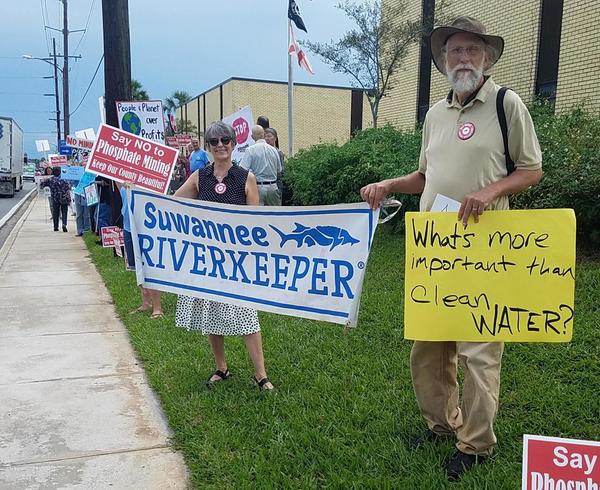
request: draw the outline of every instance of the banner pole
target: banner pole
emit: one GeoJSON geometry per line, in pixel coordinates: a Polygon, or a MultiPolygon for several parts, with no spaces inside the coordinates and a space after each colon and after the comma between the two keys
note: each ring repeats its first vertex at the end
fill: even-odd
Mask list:
{"type": "Polygon", "coordinates": [[[289,48],[291,41],[291,20],[288,20],[288,92],[288,157],[291,157],[293,152],[293,138],[294,134],[293,119],[293,79],[292,56],[289,52],[289,48]]]}

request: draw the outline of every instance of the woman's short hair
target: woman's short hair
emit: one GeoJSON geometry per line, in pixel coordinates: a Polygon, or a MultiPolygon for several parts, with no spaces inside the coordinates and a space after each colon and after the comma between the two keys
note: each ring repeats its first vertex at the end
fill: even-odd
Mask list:
{"type": "Polygon", "coordinates": [[[52,175],[56,177],[60,177],[61,173],[61,168],[58,166],[52,168],[52,175]]]}
{"type": "Polygon", "coordinates": [[[52,167],[49,166],[44,169],[44,175],[51,175],[52,173],[52,167]]]}
{"type": "Polygon", "coordinates": [[[207,129],[205,133],[205,140],[207,143],[211,139],[216,138],[229,137],[231,140],[234,148],[236,145],[236,135],[234,129],[229,125],[220,121],[218,121],[211,124],[207,129]]]}

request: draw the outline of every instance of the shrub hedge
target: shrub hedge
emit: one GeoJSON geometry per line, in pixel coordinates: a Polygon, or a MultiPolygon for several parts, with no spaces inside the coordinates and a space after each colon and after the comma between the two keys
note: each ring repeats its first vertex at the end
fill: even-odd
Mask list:
{"type": "MultiPolygon", "coordinates": [[[[530,108],[542,150],[544,177],[538,185],[511,198],[512,208],[573,208],[577,214],[579,238],[588,244],[600,246],[600,117],[580,107],[564,114],[554,115],[547,105],[536,103],[530,108]]],[[[360,201],[359,189],[369,183],[405,174],[416,170],[419,155],[421,131],[399,131],[390,126],[360,132],[343,145],[320,144],[299,152],[286,163],[285,180],[291,194],[290,202],[296,205],[318,205],[360,201]]],[[[403,203],[402,213],[418,209],[419,196],[398,196],[403,203]]],[[[394,220],[396,226],[403,227],[403,219],[394,220]]]]}

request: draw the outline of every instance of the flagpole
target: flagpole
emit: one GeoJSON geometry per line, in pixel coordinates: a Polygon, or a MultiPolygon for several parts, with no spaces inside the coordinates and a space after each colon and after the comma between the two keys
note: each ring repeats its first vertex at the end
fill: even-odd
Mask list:
{"type": "Polygon", "coordinates": [[[293,147],[293,137],[294,133],[293,120],[293,76],[292,59],[292,55],[289,51],[289,47],[291,42],[291,20],[288,20],[288,156],[292,157],[293,147]]]}

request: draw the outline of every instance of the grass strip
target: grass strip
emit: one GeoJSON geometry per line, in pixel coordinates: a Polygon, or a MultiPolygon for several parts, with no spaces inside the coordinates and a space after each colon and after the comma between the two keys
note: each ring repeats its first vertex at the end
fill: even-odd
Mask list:
{"type": "MultiPolygon", "coordinates": [[[[267,370],[277,389],[277,394],[260,393],[251,382],[253,371],[241,338],[226,338],[226,351],[233,378],[209,391],[203,383],[215,366],[208,343],[202,335],[174,327],[176,296],[163,293],[164,319],[152,320],[148,314],[128,315],[141,302],[133,273],[124,271],[122,259],[113,257],[112,249],[103,249],[95,244],[96,237],[86,233],[85,240],[93,260],[113,298],[117,312],[126,326],[153,389],[158,395],[174,434],[173,445],[185,455],[192,482],[198,488],[382,488],[435,489],[451,487],[445,480],[444,463],[454,449],[451,442],[412,451],[407,443],[425,429],[412,390],[409,367],[410,342],[402,339],[404,239],[382,226],[376,235],[363,290],[359,326],[347,334],[338,325],[264,313],[260,313],[267,370]]],[[[588,257],[577,263],[576,306],[573,342],[566,344],[507,344],[503,360],[500,409],[496,425],[499,448],[486,464],[475,468],[451,489],[511,489],[520,488],[522,433],[600,440],[600,260],[588,257]]]]}

